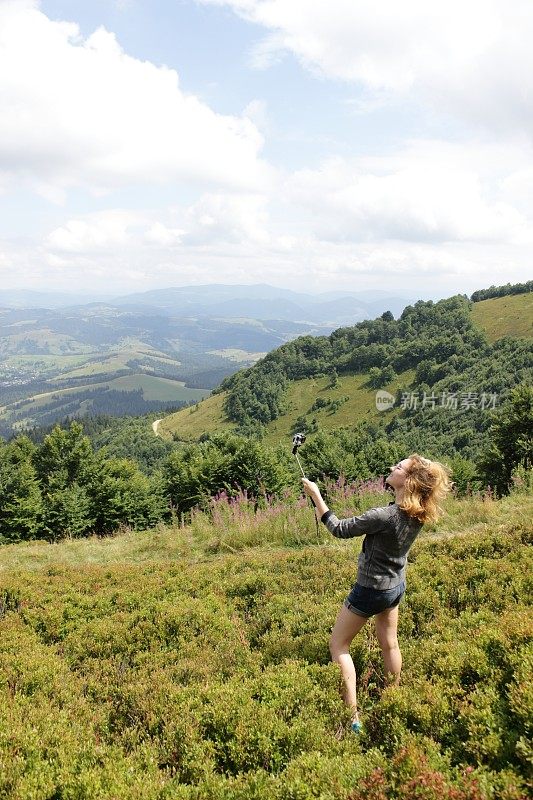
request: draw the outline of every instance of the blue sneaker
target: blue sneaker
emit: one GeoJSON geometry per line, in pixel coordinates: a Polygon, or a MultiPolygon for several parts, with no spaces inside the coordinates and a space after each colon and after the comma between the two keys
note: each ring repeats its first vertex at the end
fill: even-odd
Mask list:
{"type": "Polygon", "coordinates": [[[358,721],[352,721],[351,726],[351,728],[354,734],[358,735],[361,733],[362,729],[362,724],[358,721]]]}

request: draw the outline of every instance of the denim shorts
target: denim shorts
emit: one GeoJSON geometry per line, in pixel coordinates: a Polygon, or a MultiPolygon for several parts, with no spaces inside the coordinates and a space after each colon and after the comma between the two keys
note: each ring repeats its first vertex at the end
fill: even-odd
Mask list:
{"type": "Polygon", "coordinates": [[[363,586],[357,583],[353,587],[350,593],[344,602],[345,607],[352,612],[362,617],[369,618],[388,609],[393,608],[399,604],[406,587],[405,580],[397,586],[391,589],[381,590],[363,586]]]}

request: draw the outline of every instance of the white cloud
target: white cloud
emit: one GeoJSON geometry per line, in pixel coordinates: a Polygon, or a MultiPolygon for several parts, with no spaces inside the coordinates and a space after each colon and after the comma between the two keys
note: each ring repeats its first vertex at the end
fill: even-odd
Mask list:
{"type": "MultiPolygon", "coordinates": [[[[177,72],[126,55],[112,34],[101,28],[85,39],[76,24],[50,21],[33,1],[0,0],[0,183],[6,191],[29,184],[34,192],[64,207],[51,210],[56,221],[46,236],[0,242],[0,271],[4,285],[58,285],[110,291],[204,282],[264,282],[312,289],[385,287],[414,294],[450,294],[529,276],[533,235],[533,148],[526,138],[508,134],[528,130],[533,114],[527,99],[533,85],[533,57],[524,43],[533,12],[516,0],[523,13],[520,27],[499,0],[474,0],[470,3],[383,0],[377,6],[365,0],[197,0],[231,7],[269,31],[255,55],[264,64],[290,51],[308,68],[331,78],[352,81],[359,88],[354,104],[368,109],[401,99],[416,99],[456,113],[461,119],[491,125],[493,132],[508,126],[503,142],[463,129],[464,142],[423,139],[402,143],[391,130],[385,155],[335,157],[283,176],[261,161],[262,135],[269,135],[270,111],[262,100],[252,100],[239,118],[219,115],[180,87],[177,72]],[[101,208],[103,191],[146,184],[153,188],[146,208],[138,213],[115,207],[89,214],[67,210],[71,187],[87,188],[95,199],[91,207],[101,208]],[[173,208],[157,185],[186,186],[186,194],[172,194],[173,208]]],[[[78,195],[78,208],[91,206],[83,192],[78,195]]],[[[139,207],[141,193],[132,194],[132,206],[139,207]]],[[[333,136],[327,150],[337,150],[333,136]]]]}
{"type": "MultiPolygon", "coordinates": [[[[151,287],[194,282],[263,282],[324,290],[334,285],[350,288],[376,288],[383,285],[399,291],[406,283],[430,296],[452,294],[510,280],[525,280],[530,273],[530,255],[533,238],[533,206],[530,201],[531,147],[513,148],[480,142],[468,145],[423,140],[409,143],[391,155],[329,160],[316,169],[301,170],[286,176],[271,193],[207,193],[188,205],[134,212],[117,209],[72,217],[54,229],[34,249],[6,243],[4,251],[12,254],[12,279],[22,280],[21,267],[44,275],[47,268],[63,280],[121,292],[123,286],[151,287]]],[[[10,266],[5,262],[4,276],[8,276],[10,266]]]]}
{"type": "Polygon", "coordinates": [[[156,211],[134,212],[118,209],[109,209],[72,218],[51,232],[44,238],[43,245],[48,252],[62,258],[64,254],[78,254],[85,258],[116,252],[149,247],[175,253],[179,246],[183,251],[229,245],[265,245],[269,241],[267,202],[266,196],[229,194],[206,194],[187,208],[176,208],[172,211],[156,211]]]}
{"type": "Polygon", "coordinates": [[[270,31],[256,47],[255,64],[264,67],[289,51],[307,68],[328,77],[356,83],[379,96],[381,105],[387,96],[397,98],[414,97],[438,110],[451,112],[461,119],[514,135],[522,131],[533,137],[533,47],[533,3],[529,0],[453,0],[380,0],[379,4],[371,0],[196,0],[207,5],[229,6],[242,16],[270,31]]]}
{"type": "Polygon", "coordinates": [[[118,293],[194,283],[252,283],[260,281],[306,291],[327,291],[333,288],[354,290],[372,288],[383,288],[413,297],[437,297],[472,291],[491,284],[522,281],[531,278],[531,244],[503,242],[418,242],[397,240],[361,241],[325,239],[292,225],[290,220],[270,220],[268,239],[261,243],[245,239],[187,242],[173,219],[165,218],[161,221],[160,238],[148,235],[158,223],[148,216],[126,228],[123,241],[113,244],[110,232],[105,243],[101,233],[94,233],[95,219],[77,219],[87,226],[66,223],[61,227],[64,238],[49,237],[40,245],[36,243],[0,241],[0,274],[4,288],[26,286],[69,290],[85,288],[89,292],[118,293]],[[86,248],[75,250],[84,238],[86,248]]]}
{"type": "Polygon", "coordinates": [[[166,225],[160,222],[156,222],[145,232],[145,241],[158,246],[169,247],[180,244],[183,238],[184,230],[166,225]]]}
{"type": "Polygon", "coordinates": [[[261,131],[267,131],[269,127],[269,119],[266,104],[264,100],[255,99],[248,103],[243,112],[243,115],[247,117],[261,131]]]}
{"type": "Polygon", "coordinates": [[[266,208],[267,197],[258,195],[233,195],[209,194],[204,196],[187,211],[185,228],[187,232],[185,238],[186,244],[212,244],[216,242],[247,242],[260,244],[268,241],[267,225],[268,219],[266,208]]]}
{"type": "Polygon", "coordinates": [[[90,214],[83,218],[71,219],[64,225],[52,231],[45,239],[45,246],[51,251],[57,253],[76,253],[87,255],[100,251],[108,252],[115,249],[122,248],[132,242],[132,230],[139,222],[139,217],[129,212],[118,210],[109,210],[105,212],[90,214]]]}
{"type": "Polygon", "coordinates": [[[400,240],[414,242],[474,241],[483,242],[504,242],[533,241],[533,220],[530,208],[518,210],[512,203],[512,193],[502,179],[506,176],[515,183],[525,183],[530,174],[531,148],[509,150],[499,146],[480,143],[464,145],[433,141],[416,141],[390,156],[350,159],[329,159],[317,170],[306,169],[293,174],[287,181],[285,195],[289,204],[309,210],[312,229],[320,238],[335,240],[372,241],[400,240]]]}
{"type": "Polygon", "coordinates": [[[101,27],[84,40],[77,24],[52,21],[39,11],[38,3],[27,0],[4,0],[0,5],[0,172],[18,180],[27,180],[42,194],[56,201],[62,201],[64,189],[74,186],[88,187],[93,191],[140,183],[161,184],[187,181],[233,189],[256,189],[268,180],[269,171],[258,155],[264,141],[249,117],[222,116],[180,88],[178,76],[174,70],[130,57],[122,49],[113,34],[101,27]]]}

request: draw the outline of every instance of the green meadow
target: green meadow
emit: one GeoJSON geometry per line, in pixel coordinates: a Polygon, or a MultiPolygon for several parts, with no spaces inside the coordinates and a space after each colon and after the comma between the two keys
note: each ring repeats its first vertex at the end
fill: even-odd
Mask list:
{"type": "Polygon", "coordinates": [[[505,336],[533,338],[533,292],[489,299],[474,303],[471,313],[473,321],[485,331],[490,341],[495,341],[505,336]]]}
{"type": "Polygon", "coordinates": [[[38,371],[44,375],[55,374],[62,369],[77,368],[81,365],[86,364],[87,360],[87,355],[44,355],[12,355],[7,357],[2,360],[2,366],[9,370],[17,370],[23,377],[27,372],[38,371]]]}
{"type": "MultiPolygon", "coordinates": [[[[0,378],[6,381],[6,388],[0,408],[0,423],[11,425],[17,430],[49,422],[47,415],[53,403],[54,419],[75,413],[81,415],[93,413],[93,403],[90,393],[108,390],[128,392],[141,390],[144,401],[159,403],[197,402],[209,394],[209,389],[188,388],[183,380],[174,380],[180,371],[181,363],[178,359],[164,353],[133,337],[126,337],[115,350],[98,351],[91,347],[64,351],[57,347],[48,354],[36,355],[21,354],[0,356],[0,378]],[[34,381],[17,387],[15,379],[34,381]]],[[[125,395],[122,412],[128,413],[128,401],[125,395]]]]}
{"type": "Polygon", "coordinates": [[[117,378],[107,384],[110,388],[121,391],[128,391],[142,389],[145,400],[170,401],[181,401],[185,400],[190,402],[200,400],[209,394],[209,390],[201,389],[195,389],[186,387],[184,382],[180,381],[176,381],[158,376],[152,376],[144,374],[137,374],[117,378]]]}
{"type": "MultiPolygon", "coordinates": [[[[489,493],[448,500],[443,520],[423,532],[411,551],[407,590],[399,619],[404,668],[401,687],[387,685],[373,628],[368,624],[352,644],[364,730],[361,738],[352,735],[339,693],[339,672],[329,661],[328,637],[338,609],[354,578],[360,540],[337,541],[321,526],[317,532],[311,508],[304,501],[252,503],[243,495],[231,501],[222,496],[181,523],[140,533],[126,530],[113,537],[6,545],[0,552],[0,796],[17,800],[63,798],[221,800],[444,800],[520,800],[530,795],[532,696],[531,544],[533,497],[517,485],[510,496],[497,500],[489,493]]],[[[342,515],[388,501],[373,484],[331,488],[330,505],[342,515]]]]}

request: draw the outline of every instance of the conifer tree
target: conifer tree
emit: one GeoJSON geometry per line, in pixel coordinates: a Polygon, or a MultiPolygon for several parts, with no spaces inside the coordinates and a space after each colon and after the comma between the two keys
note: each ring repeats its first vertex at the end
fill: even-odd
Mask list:
{"type": "Polygon", "coordinates": [[[0,542],[12,542],[37,538],[42,533],[42,521],[43,507],[41,493],[37,476],[32,459],[36,447],[25,437],[20,437],[12,442],[0,445],[0,542]]]}
{"type": "Polygon", "coordinates": [[[490,444],[481,457],[479,466],[487,484],[494,486],[499,491],[506,491],[511,481],[513,470],[520,466],[528,470],[533,467],[533,386],[524,383],[517,386],[511,391],[510,399],[495,416],[489,434],[490,444]]]}

